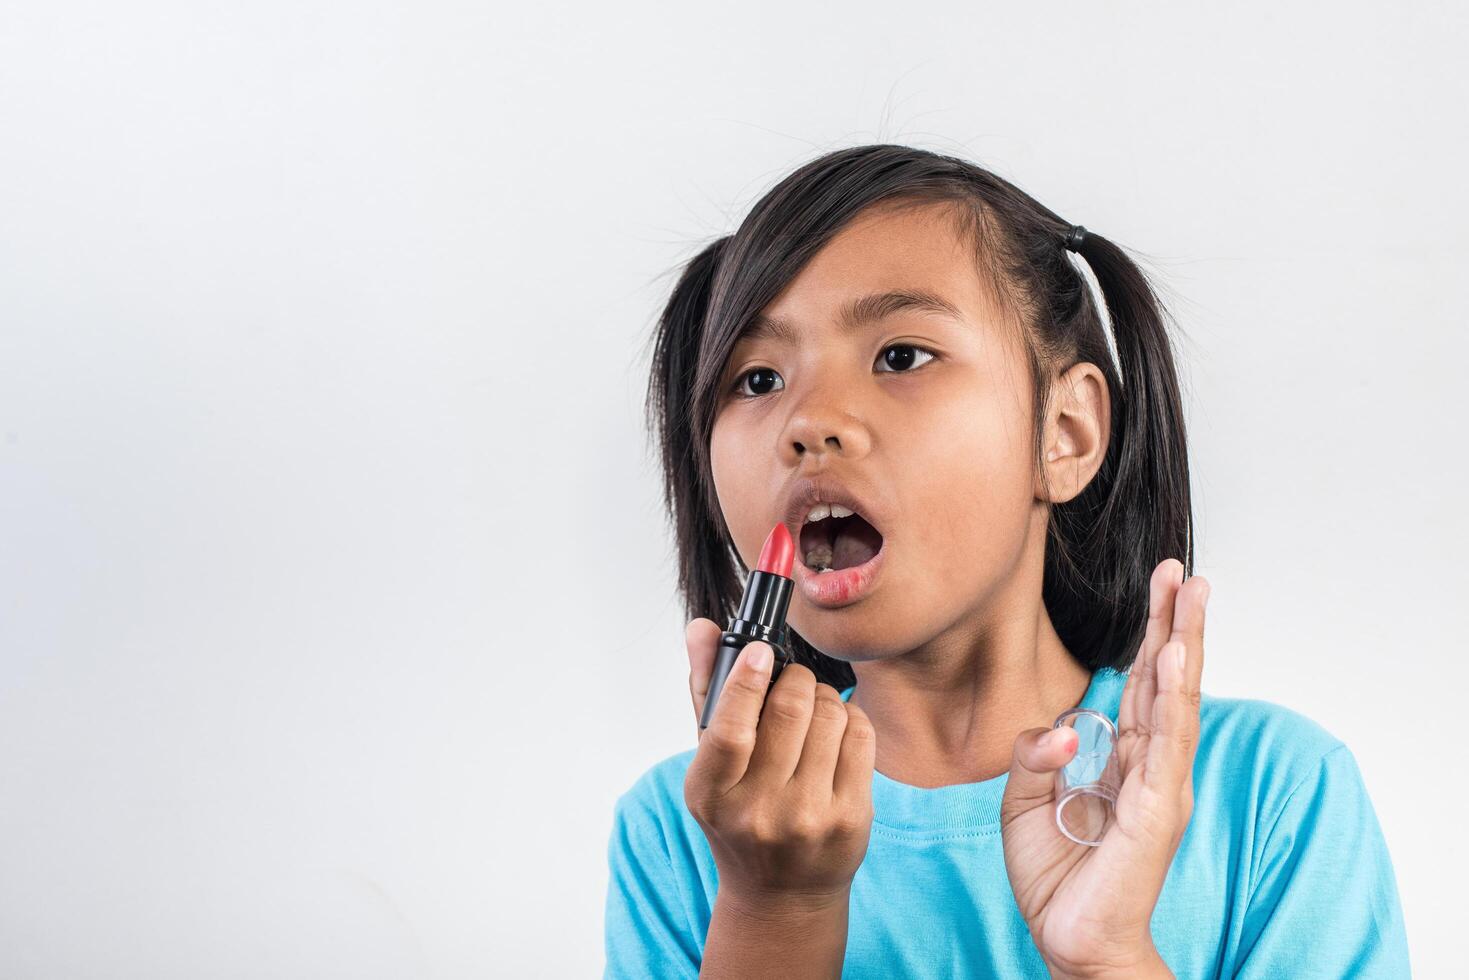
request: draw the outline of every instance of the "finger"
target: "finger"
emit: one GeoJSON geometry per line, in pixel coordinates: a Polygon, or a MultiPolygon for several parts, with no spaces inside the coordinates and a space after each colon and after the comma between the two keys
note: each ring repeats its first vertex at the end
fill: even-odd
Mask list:
{"type": "Polygon", "coordinates": [[[1205,609],[1210,587],[1206,579],[1196,575],[1190,578],[1183,588],[1179,590],[1175,603],[1170,640],[1185,642],[1192,650],[1202,652],[1203,634],[1205,623],[1205,609]]]}
{"type": "Polygon", "coordinates": [[[1183,580],[1184,566],[1179,560],[1170,558],[1163,561],[1155,569],[1150,580],[1149,616],[1143,640],[1129,674],[1119,710],[1118,723],[1119,733],[1131,732],[1139,728],[1146,732],[1152,716],[1152,704],[1156,691],[1156,655],[1172,633],[1176,594],[1183,580]]]}
{"type": "Polygon", "coordinates": [[[847,707],[834,687],[819,682],[815,689],[811,721],[792,780],[828,802],[834,794],[835,769],[849,717],[847,707]]]}
{"type": "Polygon", "coordinates": [[[784,787],[791,779],[798,763],[812,717],[816,684],[815,675],[808,667],[798,664],[789,664],[782,668],[780,675],[767,695],[758,726],[757,741],[744,781],[756,780],[772,788],[784,787]]]}
{"type": "Polygon", "coordinates": [[[721,794],[740,781],[748,766],[756,742],[757,724],[768,686],[774,654],[769,644],[757,642],[746,645],[739,653],[718,697],[710,723],[702,736],[690,770],[721,794]]]}
{"type": "Polygon", "coordinates": [[[834,801],[850,807],[870,808],[873,777],[875,766],[875,731],[866,713],[857,705],[846,702],[847,718],[834,774],[833,787],[834,801]]]}
{"type": "Polygon", "coordinates": [[[1078,735],[1073,727],[1064,724],[1061,728],[1035,728],[1022,731],[1015,739],[1012,763],[1002,798],[1002,811],[1013,814],[1053,800],[1055,785],[1055,772],[1072,759],[1079,743],[1078,735]]]}
{"type": "Polygon", "coordinates": [[[1200,576],[1191,576],[1176,593],[1173,617],[1173,629],[1169,644],[1182,644],[1185,650],[1181,676],[1176,683],[1182,700],[1175,696],[1173,704],[1160,704],[1164,682],[1162,675],[1165,669],[1171,670],[1174,665],[1159,663],[1156,675],[1159,693],[1154,705],[1154,735],[1166,742],[1177,742],[1183,746],[1182,767],[1176,769],[1180,750],[1178,746],[1157,750],[1161,753],[1155,762],[1151,743],[1148,752],[1148,783],[1162,788],[1175,787],[1181,788],[1190,780],[1199,727],[1200,683],[1202,670],[1205,609],[1210,587],[1208,581],[1200,576]],[[1162,766],[1169,774],[1159,774],[1155,784],[1153,773],[1155,766],[1162,766]],[[1168,731],[1161,731],[1156,726],[1169,725],[1168,731]]]}
{"type": "Polygon", "coordinates": [[[1158,655],[1158,690],[1154,705],[1153,733],[1149,740],[1145,780],[1147,785],[1165,799],[1181,799],[1184,786],[1190,778],[1199,732],[1199,692],[1192,679],[1198,675],[1192,663],[1201,653],[1183,642],[1171,640],[1158,655]]]}
{"type": "Polygon", "coordinates": [[[690,667],[689,685],[696,726],[702,713],[708,690],[719,640],[723,632],[715,621],[705,618],[695,618],[687,624],[685,637],[687,654],[690,667]]]}

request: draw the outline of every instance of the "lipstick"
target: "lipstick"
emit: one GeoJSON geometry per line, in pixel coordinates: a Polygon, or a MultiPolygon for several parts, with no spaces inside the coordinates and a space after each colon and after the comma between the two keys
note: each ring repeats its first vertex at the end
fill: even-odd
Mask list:
{"type": "Polygon", "coordinates": [[[708,691],[699,722],[701,730],[706,728],[712,718],[720,692],[741,649],[750,642],[763,641],[772,647],[774,658],[771,679],[773,684],[782,666],[791,661],[785,619],[794,585],[791,573],[795,549],[790,533],[784,524],[777,524],[767,537],[754,570],[747,577],[738,613],[722,634],[718,645],[708,691]]]}

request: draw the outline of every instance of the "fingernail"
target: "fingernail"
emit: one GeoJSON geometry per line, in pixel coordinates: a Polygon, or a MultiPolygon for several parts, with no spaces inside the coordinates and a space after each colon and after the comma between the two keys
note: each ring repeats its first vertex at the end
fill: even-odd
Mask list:
{"type": "Polygon", "coordinates": [[[1186,654],[1186,647],[1182,644],[1175,644],[1173,649],[1170,654],[1173,662],[1172,669],[1175,677],[1181,679],[1184,673],[1186,654]]]}
{"type": "Polygon", "coordinates": [[[1054,729],[1042,735],[1038,740],[1038,746],[1043,749],[1048,748],[1054,740],[1056,730],[1054,729]]]}
{"type": "Polygon", "coordinates": [[[771,665],[773,658],[772,648],[763,643],[751,644],[749,655],[750,666],[756,670],[763,670],[771,665]]]}

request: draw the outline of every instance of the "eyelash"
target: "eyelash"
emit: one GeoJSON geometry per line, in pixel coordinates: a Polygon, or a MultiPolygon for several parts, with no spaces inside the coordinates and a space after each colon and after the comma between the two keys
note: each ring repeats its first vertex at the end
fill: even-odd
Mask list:
{"type": "MultiPolygon", "coordinates": [[[[751,400],[764,397],[775,392],[768,392],[761,394],[745,394],[740,390],[748,377],[757,371],[772,369],[757,367],[744,370],[737,377],[731,394],[737,399],[746,400],[751,400]]],[[[895,348],[908,348],[928,354],[931,360],[936,360],[939,356],[934,352],[917,344],[898,343],[889,345],[883,348],[880,354],[895,348]]],[[[881,371],[877,373],[910,374],[919,370],[924,365],[919,365],[903,371],[881,371]]]]}

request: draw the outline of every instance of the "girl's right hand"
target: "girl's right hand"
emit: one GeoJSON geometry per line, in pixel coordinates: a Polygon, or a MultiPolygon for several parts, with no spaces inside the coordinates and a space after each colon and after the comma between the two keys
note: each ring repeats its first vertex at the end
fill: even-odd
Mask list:
{"type": "MultiPolygon", "coordinates": [[[[769,685],[774,653],[766,642],[747,643],[735,661],[685,779],[685,803],[704,830],[719,871],[720,889],[756,902],[780,897],[820,902],[846,893],[867,849],[872,819],[871,787],[875,762],[875,733],[863,709],[842,700],[834,687],[817,682],[809,667],[787,664],[773,687],[769,685]]],[[[694,619],[686,631],[695,726],[703,707],[721,629],[710,619],[694,619]]]]}

